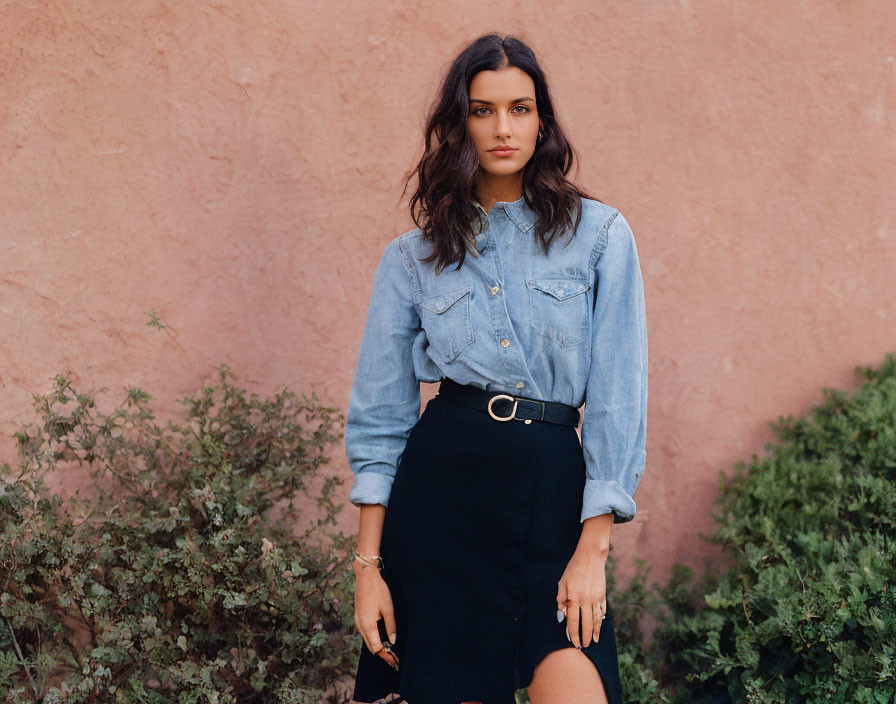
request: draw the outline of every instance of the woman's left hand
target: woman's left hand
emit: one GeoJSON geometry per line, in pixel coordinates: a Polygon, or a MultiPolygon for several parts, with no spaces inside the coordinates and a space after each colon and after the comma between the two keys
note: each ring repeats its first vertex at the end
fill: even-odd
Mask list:
{"type": "Polygon", "coordinates": [[[557,603],[559,608],[565,615],[567,633],[572,643],[578,648],[587,647],[593,641],[598,642],[603,619],[607,609],[605,567],[609,550],[591,544],[580,542],[568,564],[558,584],[557,603]],[[582,634],[581,643],[579,632],[580,624],[582,634]]]}

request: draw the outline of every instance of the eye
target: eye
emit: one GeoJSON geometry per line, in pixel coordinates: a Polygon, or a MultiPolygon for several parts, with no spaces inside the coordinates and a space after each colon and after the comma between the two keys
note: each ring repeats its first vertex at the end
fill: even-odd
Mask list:
{"type": "MultiPolygon", "coordinates": [[[[516,111],[517,108],[522,108],[522,110],[518,111],[517,110],[517,114],[524,114],[528,112],[531,112],[531,108],[524,104],[520,104],[513,107],[511,112],[516,111]]],[[[485,106],[481,106],[472,110],[472,114],[480,116],[486,115],[489,109],[485,106]],[[479,112],[481,111],[487,111],[485,112],[479,112]]]]}

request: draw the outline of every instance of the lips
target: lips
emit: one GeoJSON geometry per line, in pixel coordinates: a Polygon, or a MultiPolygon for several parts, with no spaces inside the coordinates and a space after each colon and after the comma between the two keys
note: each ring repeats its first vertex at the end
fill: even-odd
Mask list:
{"type": "Polygon", "coordinates": [[[498,158],[509,158],[515,155],[517,149],[510,147],[497,147],[488,151],[498,158]]]}

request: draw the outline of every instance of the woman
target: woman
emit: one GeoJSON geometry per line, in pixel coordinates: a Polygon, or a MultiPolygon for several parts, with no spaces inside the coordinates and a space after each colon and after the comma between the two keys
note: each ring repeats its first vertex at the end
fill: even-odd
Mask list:
{"type": "Polygon", "coordinates": [[[632,496],[645,468],[647,352],[643,286],[633,233],[619,211],[588,196],[566,180],[574,155],[557,122],[545,78],[531,50],[520,40],[489,35],[474,41],[452,64],[427,123],[424,155],[415,170],[420,184],[410,204],[416,228],[390,240],[377,266],[347,414],[345,448],[355,479],[348,498],[361,509],[355,573],[355,624],[363,639],[353,699],[369,703],[396,694],[411,704],[514,704],[514,690],[526,687],[532,704],[622,702],[612,616],[604,586],[611,525],[633,519],[636,509],[632,496]],[[420,381],[442,383],[420,417],[420,381]],[[575,430],[585,398],[581,444],[575,430]]]}

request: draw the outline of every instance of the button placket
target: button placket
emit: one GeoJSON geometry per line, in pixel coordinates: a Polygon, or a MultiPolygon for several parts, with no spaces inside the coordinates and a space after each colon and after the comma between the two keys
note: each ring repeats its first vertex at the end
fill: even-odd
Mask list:
{"type": "Polygon", "coordinates": [[[506,374],[508,378],[519,378],[520,374],[518,360],[513,356],[507,354],[520,355],[516,345],[511,345],[512,330],[503,295],[497,295],[504,293],[500,283],[502,275],[501,264],[501,259],[496,250],[491,250],[488,254],[494,254],[494,262],[497,279],[488,285],[489,295],[486,300],[495,337],[506,374]]]}
{"type": "MultiPolygon", "coordinates": [[[[482,265],[485,270],[492,269],[496,278],[490,280],[486,279],[485,285],[489,295],[486,298],[495,337],[506,374],[506,387],[510,390],[514,385],[519,390],[527,384],[518,380],[527,378],[528,369],[522,356],[522,350],[518,344],[512,344],[515,337],[503,295],[503,277],[503,258],[494,243],[483,251],[482,265]]],[[[494,233],[490,233],[492,241],[495,242],[494,233]]],[[[486,223],[487,230],[491,230],[490,224],[486,223]]]]}

